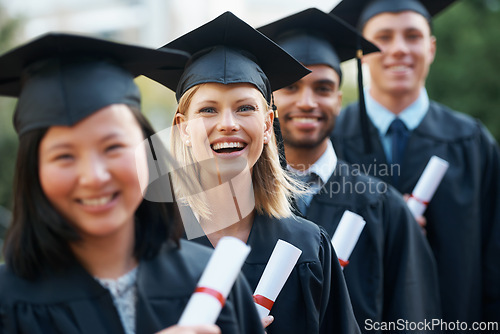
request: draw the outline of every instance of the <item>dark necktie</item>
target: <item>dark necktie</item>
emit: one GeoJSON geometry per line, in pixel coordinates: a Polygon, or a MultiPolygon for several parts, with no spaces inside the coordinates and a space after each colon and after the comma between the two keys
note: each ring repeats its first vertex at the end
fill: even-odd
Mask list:
{"type": "Polygon", "coordinates": [[[393,185],[397,186],[398,182],[399,172],[401,168],[404,152],[407,142],[409,136],[409,132],[404,123],[397,117],[391,124],[388,130],[388,133],[391,134],[392,152],[392,164],[399,166],[395,168],[391,168],[392,174],[393,185]]]}
{"type": "MultiPolygon", "coordinates": [[[[314,195],[313,193],[309,193],[311,194],[306,194],[299,196],[296,197],[296,203],[297,207],[304,217],[306,214],[307,208],[309,205],[314,195]]],[[[307,189],[309,189],[310,190],[312,185],[317,184],[319,177],[316,173],[309,173],[311,174],[299,175],[295,176],[301,181],[307,184],[307,189]]]]}

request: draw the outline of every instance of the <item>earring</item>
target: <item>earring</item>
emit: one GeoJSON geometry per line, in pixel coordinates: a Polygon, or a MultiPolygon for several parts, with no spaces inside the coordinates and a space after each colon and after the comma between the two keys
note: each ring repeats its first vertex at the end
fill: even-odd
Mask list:
{"type": "Polygon", "coordinates": [[[189,139],[186,139],[185,144],[187,146],[191,146],[191,143],[189,139]]]}
{"type": "Polygon", "coordinates": [[[267,135],[264,135],[263,139],[265,144],[266,142],[267,144],[268,139],[267,135]]]}

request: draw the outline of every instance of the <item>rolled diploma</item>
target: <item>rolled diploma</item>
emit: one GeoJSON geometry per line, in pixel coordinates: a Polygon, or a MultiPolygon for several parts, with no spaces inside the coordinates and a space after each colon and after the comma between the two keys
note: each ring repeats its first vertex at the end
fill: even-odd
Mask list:
{"type": "Polygon", "coordinates": [[[231,237],[222,237],[218,243],[197,285],[197,288],[189,300],[179,320],[178,325],[186,326],[193,325],[214,324],[233,285],[240,271],[242,266],[250,251],[250,247],[237,238],[231,237]],[[203,289],[206,292],[196,292],[203,289]]]}
{"type": "Polygon", "coordinates": [[[407,202],[407,204],[414,217],[420,217],[424,212],[428,203],[432,198],[434,194],[449,166],[448,162],[436,156],[432,156],[418,181],[410,197],[407,202]]]}
{"type": "Polygon", "coordinates": [[[362,217],[346,209],[332,238],[332,244],[343,269],[348,260],[355,246],[366,223],[362,217]]]}
{"type": "Polygon", "coordinates": [[[287,242],[282,240],[278,240],[254,293],[254,298],[256,307],[261,318],[269,315],[270,309],[287,280],[302,252],[300,249],[287,242]],[[271,302],[266,304],[267,308],[257,303],[259,297],[255,296],[261,296],[271,302]]]}

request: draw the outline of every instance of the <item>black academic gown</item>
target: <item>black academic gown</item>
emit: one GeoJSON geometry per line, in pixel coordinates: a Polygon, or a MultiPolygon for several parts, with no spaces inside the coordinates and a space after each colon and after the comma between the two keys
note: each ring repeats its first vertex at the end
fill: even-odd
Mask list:
{"type": "MultiPolygon", "coordinates": [[[[446,321],[472,321],[491,320],[500,321],[500,155],[498,146],[480,122],[468,116],[452,111],[448,108],[431,100],[429,110],[419,126],[411,132],[402,161],[398,190],[402,193],[411,193],[425,167],[433,154],[448,161],[450,166],[428,207],[424,215],[427,220],[427,238],[437,261],[443,316],[446,321]]],[[[387,161],[376,128],[369,122],[371,140],[375,151],[370,155],[364,155],[360,126],[358,105],[354,104],[346,108],[338,119],[331,139],[339,156],[355,166],[390,183],[392,178],[387,174],[387,161]]]]}
{"type": "MultiPolygon", "coordinates": [[[[73,267],[57,274],[51,273],[43,274],[34,281],[26,281],[14,275],[4,266],[0,266],[0,333],[5,334],[23,333],[30,334],[52,333],[69,334],[115,334],[124,333],[120,318],[109,291],[103,287],[79,265],[75,263],[73,267]]],[[[182,240],[180,249],[173,245],[166,245],[155,258],[140,262],[137,279],[136,334],[151,334],[177,323],[183,310],[192,294],[212,252],[207,248],[182,240]]],[[[241,276],[236,282],[217,321],[223,333],[264,333],[262,326],[254,305],[248,283],[241,276]]]]}
{"type": "MultiPolygon", "coordinates": [[[[360,332],[354,317],[343,275],[330,242],[330,238],[324,230],[316,225],[306,220],[295,216],[285,219],[276,219],[256,214],[247,243],[251,248],[251,252],[245,262],[242,271],[254,292],[278,239],[286,241],[302,250],[302,254],[275,302],[270,312],[275,318],[274,322],[266,328],[267,334],[282,333],[292,334],[337,333],[353,334],[360,332]]],[[[208,237],[205,236],[192,240],[211,247],[208,237]]]]}
{"type": "Polygon", "coordinates": [[[328,181],[312,199],[307,211],[306,218],[324,227],[329,235],[333,235],[346,209],[362,216],[366,224],[344,270],[345,278],[356,318],[362,331],[368,333],[376,333],[380,322],[395,322],[400,319],[416,322],[441,318],[436,264],[430,248],[419,226],[412,216],[400,194],[388,185],[374,178],[359,174],[343,161],[338,161],[335,171],[328,181]]]}

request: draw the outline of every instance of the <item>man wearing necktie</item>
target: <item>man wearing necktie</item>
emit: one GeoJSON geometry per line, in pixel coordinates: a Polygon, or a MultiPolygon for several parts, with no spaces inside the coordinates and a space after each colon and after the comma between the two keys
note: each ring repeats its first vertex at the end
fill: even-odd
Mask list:
{"type": "MultiPolygon", "coordinates": [[[[391,136],[391,148],[392,146],[391,154],[391,158],[392,164],[397,166],[400,168],[403,161],[405,149],[409,134],[408,130],[406,126],[403,121],[399,118],[395,118],[392,122],[388,130],[387,134],[391,136]]],[[[398,182],[399,174],[399,169],[398,172],[392,174],[393,180],[393,185],[397,186],[398,182]]]]}
{"type": "Polygon", "coordinates": [[[320,177],[314,172],[310,171],[305,174],[298,172],[293,174],[295,177],[306,185],[308,192],[309,193],[305,193],[300,196],[296,196],[295,201],[297,208],[304,217],[306,216],[307,209],[312,199],[313,195],[319,191],[322,185],[320,177]]]}
{"type": "Polygon", "coordinates": [[[378,46],[382,52],[363,56],[363,61],[368,67],[370,74],[369,86],[364,90],[366,113],[358,102],[345,108],[338,119],[332,135],[332,140],[339,156],[370,174],[392,184],[403,194],[411,194],[429,159],[434,155],[448,161],[449,167],[425,212],[427,238],[437,261],[440,291],[444,321],[461,321],[469,323],[486,320],[500,322],[500,211],[500,148],[480,121],[460,113],[429,99],[424,85],[436,51],[437,40],[432,33],[432,18],[455,0],[343,0],[330,12],[358,28],[364,37],[378,46]],[[406,135],[402,124],[390,126],[393,120],[401,120],[407,130],[406,135]],[[361,119],[369,122],[362,131],[361,119]]]}
{"type": "MultiPolygon", "coordinates": [[[[401,195],[393,188],[374,178],[363,175],[356,168],[338,159],[329,137],[341,107],[342,93],[339,89],[342,75],[340,62],[354,57],[356,50],[351,42],[359,37],[355,31],[338,20],[316,9],[308,9],[257,29],[273,40],[303,64],[309,68],[312,72],[293,84],[274,92],[275,102],[278,109],[286,156],[289,170],[309,186],[310,193],[296,198],[297,208],[306,218],[323,227],[330,236],[334,234],[346,209],[364,217],[366,224],[343,271],[357,321],[363,333],[382,333],[375,323],[400,319],[417,322],[440,317],[436,267],[431,250],[401,195]],[[311,180],[311,176],[316,176],[316,180],[311,180]]],[[[373,45],[363,42],[366,51],[374,51],[373,45]]],[[[331,314],[340,312],[332,309],[331,314]]],[[[324,332],[334,333],[328,329],[324,332]]]]}

